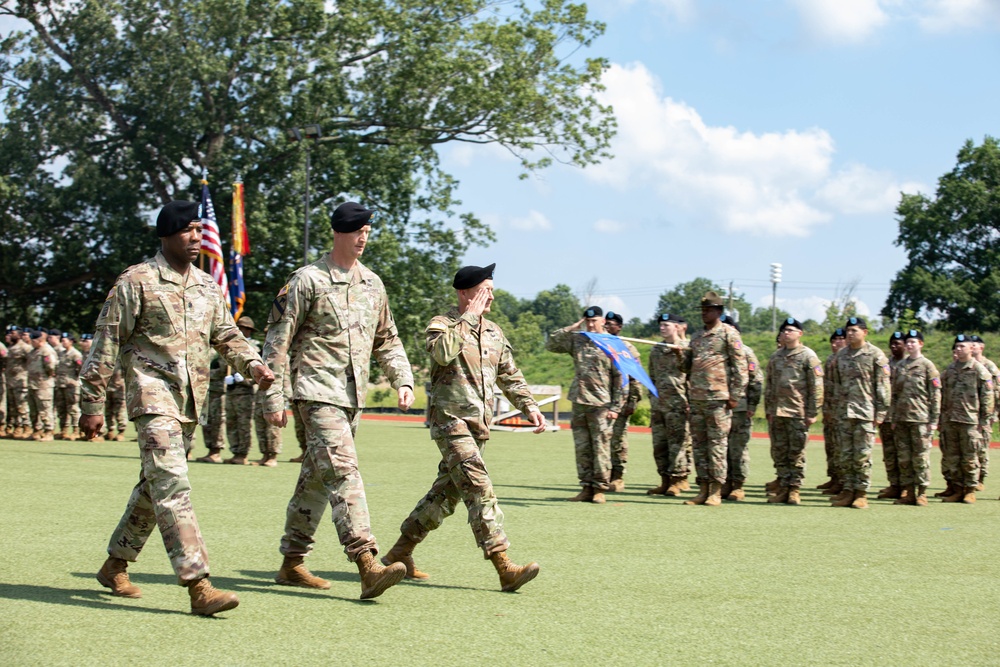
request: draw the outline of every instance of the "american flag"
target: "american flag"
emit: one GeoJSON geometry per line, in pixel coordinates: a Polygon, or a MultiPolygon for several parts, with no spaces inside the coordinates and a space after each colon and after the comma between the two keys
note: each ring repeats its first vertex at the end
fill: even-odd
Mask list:
{"type": "Polygon", "coordinates": [[[209,257],[209,272],[222,291],[224,297],[228,302],[229,293],[226,273],[224,267],[220,233],[206,179],[202,180],[201,208],[202,236],[201,253],[209,257]]]}

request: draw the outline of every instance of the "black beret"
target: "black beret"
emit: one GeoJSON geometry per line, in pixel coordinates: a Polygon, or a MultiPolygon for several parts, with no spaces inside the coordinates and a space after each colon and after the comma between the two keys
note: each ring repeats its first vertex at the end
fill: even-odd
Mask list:
{"type": "Polygon", "coordinates": [[[846,338],[846,334],[843,328],[838,328],[831,334],[830,339],[831,343],[835,338],[846,338]]]}
{"type": "Polygon", "coordinates": [[[334,212],[331,219],[331,226],[334,232],[347,233],[354,232],[362,228],[363,226],[372,224],[374,219],[375,211],[367,209],[355,202],[345,202],[337,207],[334,212]]]}
{"type": "Polygon", "coordinates": [[[601,307],[597,306],[591,306],[586,308],[583,314],[583,318],[588,318],[599,317],[603,315],[603,311],[601,307]]]}
{"type": "Polygon", "coordinates": [[[856,326],[867,331],[868,327],[866,322],[863,318],[857,317],[850,317],[845,324],[845,329],[851,326],[856,326]]]}
{"type": "Polygon", "coordinates": [[[686,323],[684,319],[678,315],[667,313],[661,313],[658,319],[659,322],[671,322],[679,324],[686,323]]]}
{"type": "Polygon", "coordinates": [[[968,343],[973,342],[970,335],[958,334],[953,343],[953,349],[959,343],[968,343]]]}
{"type": "Polygon", "coordinates": [[[903,335],[904,342],[911,338],[915,338],[922,341],[924,340],[923,334],[919,330],[911,329],[903,335]]]}
{"type": "Polygon", "coordinates": [[[786,328],[795,328],[800,331],[804,331],[804,328],[801,322],[792,317],[787,317],[782,323],[779,328],[779,333],[786,328]]]}
{"type": "Polygon", "coordinates": [[[741,328],[735,320],[728,315],[722,315],[720,318],[720,322],[730,325],[734,328],[739,332],[741,332],[741,328]]]}
{"type": "Polygon", "coordinates": [[[985,342],[983,340],[980,336],[976,334],[973,334],[969,336],[969,340],[976,343],[981,343],[985,342]]]}
{"type": "Polygon", "coordinates": [[[62,332],[60,330],[56,329],[52,328],[54,329],[50,329],[47,331],[48,335],[61,336],[62,336],[62,332]]]}
{"type": "Polygon", "coordinates": [[[194,202],[179,200],[168,202],[159,212],[156,225],[157,236],[161,238],[170,236],[186,228],[192,222],[200,219],[199,204],[194,202]]]}
{"type": "Polygon", "coordinates": [[[93,334],[89,333],[83,333],[81,336],[81,340],[93,340],[93,334]]]}
{"type": "Polygon", "coordinates": [[[899,331],[894,331],[896,332],[893,332],[890,338],[890,343],[894,340],[905,340],[903,332],[899,331]]]}
{"type": "Polygon", "coordinates": [[[608,311],[605,315],[605,320],[613,321],[620,325],[623,325],[623,317],[618,313],[612,311],[608,311]]]}
{"type": "Polygon", "coordinates": [[[495,262],[485,267],[471,266],[462,267],[456,274],[453,281],[453,288],[460,290],[469,289],[478,285],[488,279],[492,279],[494,274],[495,262]]]}
{"type": "Polygon", "coordinates": [[[30,333],[30,337],[32,340],[42,338],[45,334],[40,330],[32,330],[30,333]]]}

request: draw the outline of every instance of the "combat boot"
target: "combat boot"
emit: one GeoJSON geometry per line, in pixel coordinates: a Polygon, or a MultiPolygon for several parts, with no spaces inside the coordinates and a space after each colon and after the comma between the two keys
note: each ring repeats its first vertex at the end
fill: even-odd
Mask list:
{"type": "Polygon", "coordinates": [[[731,492],[733,487],[733,483],[728,478],[722,486],[721,494],[722,498],[727,498],[731,492]]]}
{"type": "Polygon", "coordinates": [[[709,487],[709,494],[703,504],[707,506],[717,506],[721,505],[722,499],[722,484],[718,482],[710,482],[709,487]]]}
{"type": "Polygon", "coordinates": [[[276,584],[326,590],[330,588],[330,582],[312,574],[304,564],[304,556],[290,556],[286,555],[275,579],[276,584]]]}
{"type": "Polygon", "coordinates": [[[926,487],[922,486],[916,488],[914,502],[915,505],[924,507],[928,506],[928,503],[926,495],[926,487]]]}
{"type": "Polygon", "coordinates": [[[41,431],[41,436],[39,439],[40,442],[49,442],[54,441],[54,434],[52,430],[47,430],[42,432],[41,431]]]}
{"type": "Polygon", "coordinates": [[[536,577],[540,569],[536,562],[532,562],[525,566],[518,566],[509,560],[504,550],[491,555],[490,558],[500,578],[502,592],[513,592],[536,577]]]}
{"type": "Polygon", "coordinates": [[[938,493],[933,494],[933,497],[942,498],[953,495],[955,491],[954,485],[951,481],[947,481],[946,488],[938,493]]]}
{"type": "Polygon", "coordinates": [[[686,475],[681,477],[680,478],[680,482],[679,487],[681,491],[687,491],[691,489],[690,484],[686,475]]]}
{"type": "Polygon", "coordinates": [[[69,440],[68,434],[68,430],[66,428],[62,428],[57,434],[53,435],[56,440],[69,440]]]}
{"type": "Polygon", "coordinates": [[[789,497],[789,487],[782,487],[782,488],[769,497],[768,496],[767,502],[773,504],[783,504],[787,502],[789,497]]]}
{"type": "Polygon", "coordinates": [[[901,487],[893,484],[889,484],[891,485],[879,491],[876,499],[896,499],[900,497],[901,493],[901,487]]]}
{"type": "Polygon", "coordinates": [[[836,482],[836,478],[832,477],[826,482],[821,484],[816,487],[817,490],[825,490],[831,488],[836,482]]]}
{"type": "Polygon", "coordinates": [[[43,435],[43,431],[37,429],[32,431],[30,438],[26,437],[25,439],[29,439],[34,441],[40,441],[43,435]]]}
{"type": "Polygon", "coordinates": [[[838,478],[832,486],[822,491],[822,495],[827,495],[836,497],[840,495],[843,491],[843,483],[838,478]]]}
{"type": "Polygon", "coordinates": [[[700,492],[695,498],[687,500],[682,504],[689,505],[704,505],[709,495],[709,484],[705,482],[699,483],[700,492]]]}
{"type": "Polygon", "coordinates": [[[786,503],[790,505],[796,505],[796,506],[801,504],[800,491],[800,487],[796,486],[789,486],[788,489],[788,495],[786,503]]]}
{"type": "Polygon", "coordinates": [[[371,599],[379,596],[389,588],[403,579],[406,574],[406,565],[398,562],[386,567],[377,563],[371,551],[365,551],[357,558],[356,563],[361,576],[362,590],[360,599],[371,599]]]}
{"type": "Polygon", "coordinates": [[[781,483],[780,479],[775,479],[766,483],[765,488],[766,493],[773,494],[777,492],[781,487],[781,483]]]}
{"type": "Polygon", "coordinates": [[[617,493],[623,491],[625,487],[623,478],[622,473],[616,472],[612,474],[608,491],[612,493],[617,493]]]}
{"type": "Polygon", "coordinates": [[[831,506],[836,507],[847,507],[851,506],[854,500],[855,496],[854,492],[850,489],[843,489],[838,495],[831,499],[831,506]]]}
{"type": "Polygon", "coordinates": [[[11,435],[11,438],[16,439],[21,439],[25,437],[25,429],[20,426],[16,427],[11,435]]]}
{"type": "Polygon", "coordinates": [[[416,568],[412,553],[417,543],[402,535],[401,535],[397,541],[390,550],[380,561],[387,566],[397,562],[402,563],[406,569],[405,578],[413,580],[423,580],[428,579],[430,575],[421,571],[416,568]]]}
{"type": "Polygon", "coordinates": [[[893,502],[894,505],[916,505],[916,497],[914,493],[914,485],[907,485],[902,487],[900,497],[893,502]]]}
{"type": "Polygon", "coordinates": [[[868,509],[867,495],[866,491],[860,490],[862,491],[854,491],[854,498],[850,505],[852,508],[859,509],[868,509]]]}
{"type": "Polygon", "coordinates": [[[267,467],[276,467],[277,465],[276,455],[268,453],[263,456],[260,461],[252,463],[256,466],[267,467]]]}
{"type": "Polygon", "coordinates": [[[962,494],[961,502],[967,504],[974,504],[976,501],[976,487],[975,486],[971,487],[965,487],[963,496],[962,494]]]}
{"type": "Polygon", "coordinates": [[[222,464],[223,460],[221,457],[219,449],[210,449],[208,454],[204,456],[197,458],[196,462],[208,463],[217,464],[222,464]]]}
{"type": "Polygon", "coordinates": [[[976,486],[975,489],[976,491],[980,492],[984,491],[984,484],[982,480],[980,480],[976,486]]]}
{"type": "Polygon", "coordinates": [[[568,499],[571,502],[591,502],[593,498],[594,494],[594,489],[588,486],[582,488],[580,492],[575,496],[568,499]]]}
{"type": "MultiPolygon", "coordinates": [[[[119,442],[124,442],[126,439],[124,432],[120,431],[113,437],[114,441],[119,442]]],[[[109,436],[109,440],[111,439],[109,436]]]]}
{"type": "Polygon", "coordinates": [[[80,434],[78,428],[74,427],[67,438],[67,440],[72,441],[76,441],[80,439],[80,434]]]}
{"type": "Polygon", "coordinates": [[[239,603],[238,596],[234,593],[224,592],[213,587],[207,576],[187,583],[191,604],[191,614],[208,616],[237,607],[239,603]]]}
{"type": "Polygon", "coordinates": [[[305,457],[305,452],[303,451],[299,456],[291,458],[288,462],[295,463],[301,463],[304,461],[305,457]]]}
{"type": "Polygon", "coordinates": [[[606,504],[606,498],[603,492],[595,489],[593,492],[590,502],[596,504],[606,504]]]}
{"type": "Polygon", "coordinates": [[[737,502],[743,501],[745,498],[745,493],[742,482],[733,482],[732,487],[729,493],[723,495],[727,500],[737,502]]]}
{"type": "Polygon", "coordinates": [[[946,496],[942,498],[942,502],[952,503],[956,503],[962,501],[965,495],[964,488],[960,486],[952,486],[952,491],[951,495],[946,496]]]}
{"type": "Polygon", "coordinates": [[[661,476],[661,485],[646,490],[646,495],[660,495],[667,494],[668,489],[671,488],[672,481],[677,478],[673,478],[666,476],[661,476]]]}
{"type": "Polygon", "coordinates": [[[227,464],[238,465],[249,465],[245,455],[234,455],[233,457],[224,460],[223,463],[227,464]]]}
{"type": "Polygon", "coordinates": [[[108,557],[95,577],[102,586],[111,589],[112,595],[131,598],[141,598],[141,592],[139,588],[131,583],[127,571],[128,561],[119,558],[108,557]]]}
{"type": "Polygon", "coordinates": [[[668,478],[670,482],[668,487],[664,493],[665,496],[678,496],[685,490],[684,485],[688,484],[685,477],[672,477],[668,478]]]}

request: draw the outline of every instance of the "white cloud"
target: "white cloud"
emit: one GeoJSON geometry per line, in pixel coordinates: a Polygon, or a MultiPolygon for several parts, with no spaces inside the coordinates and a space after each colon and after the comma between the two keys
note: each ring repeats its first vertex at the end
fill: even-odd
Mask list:
{"type": "Polygon", "coordinates": [[[627,225],[618,221],[609,219],[600,219],[593,223],[593,230],[603,233],[614,234],[621,233],[627,229],[627,225]]]}
{"type": "Polygon", "coordinates": [[[616,295],[604,295],[591,297],[592,303],[586,305],[596,305],[601,307],[605,313],[609,312],[615,312],[621,314],[625,322],[631,319],[632,315],[626,315],[627,307],[623,299],[616,295]]]}
{"type": "Polygon", "coordinates": [[[525,217],[511,218],[508,223],[510,227],[516,230],[533,232],[536,231],[546,231],[552,228],[551,222],[540,212],[532,210],[525,217]]]}
{"type": "Polygon", "coordinates": [[[927,187],[917,183],[898,183],[889,172],[874,170],[863,165],[855,164],[835,173],[816,193],[816,199],[837,212],[845,214],[891,214],[900,200],[900,192],[914,193],[922,191],[927,192],[927,187]]]}
{"type": "Polygon", "coordinates": [[[917,21],[921,28],[929,32],[949,32],[958,30],[990,28],[995,29],[1000,28],[1000,3],[995,0],[925,0],[923,10],[917,21]]]}
{"type": "MultiPolygon", "coordinates": [[[[777,307],[787,312],[800,321],[811,319],[821,323],[826,318],[826,309],[833,300],[817,295],[812,295],[804,297],[786,298],[780,296],[781,289],[780,284],[778,290],[779,295],[776,300],[777,307]]],[[[871,317],[872,309],[864,302],[854,297],[854,301],[858,314],[864,317],[871,317]]],[[[754,305],[757,308],[770,308],[772,304],[772,297],[767,294],[757,299],[754,305]]]]}
{"type": "Polygon", "coordinates": [[[826,42],[839,43],[855,43],[864,41],[888,22],[890,17],[884,10],[879,0],[789,0],[798,12],[807,31],[811,36],[826,42]]]}

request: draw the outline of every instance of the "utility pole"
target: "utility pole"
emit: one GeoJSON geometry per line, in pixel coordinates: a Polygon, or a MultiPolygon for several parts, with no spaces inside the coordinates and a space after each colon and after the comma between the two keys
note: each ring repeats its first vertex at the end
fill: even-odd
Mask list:
{"type": "Polygon", "coordinates": [[[772,332],[777,331],[776,320],[776,292],[777,284],[781,282],[782,274],[782,264],[778,263],[771,263],[772,301],[772,332]]]}

